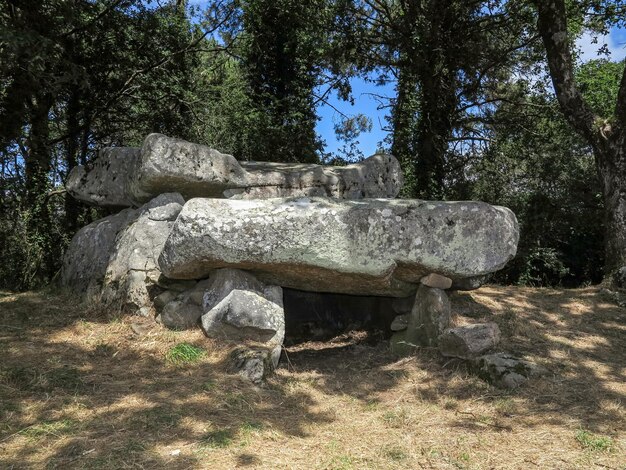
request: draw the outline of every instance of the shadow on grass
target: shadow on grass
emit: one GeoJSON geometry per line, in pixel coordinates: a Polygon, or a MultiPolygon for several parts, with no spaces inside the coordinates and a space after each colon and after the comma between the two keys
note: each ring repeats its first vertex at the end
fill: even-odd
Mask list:
{"type": "MultiPolygon", "coordinates": [[[[0,468],[18,468],[38,465],[50,468],[190,468],[208,464],[215,450],[237,447],[236,465],[253,468],[260,465],[259,457],[246,448],[246,436],[269,429],[283,436],[307,437],[312,426],[332,423],[336,416],[320,407],[320,397],[341,395],[359,401],[367,410],[401,385],[412,400],[453,408],[477,400],[494,402],[512,397],[523,399],[527,406],[513,413],[516,424],[531,427],[539,421],[572,427],[572,419],[581,427],[593,431],[626,430],[618,410],[605,404],[626,402],[624,391],[626,360],[625,311],[608,302],[597,289],[567,291],[509,288],[485,288],[477,293],[453,295],[453,308],[468,316],[493,320],[500,324],[506,349],[543,363],[553,374],[512,392],[495,389],[468,374],[461,362],[442,360],[434,351],[422,350],[410,358],[399,360],[389,354],[386,344],[368,345],[368,334],[347,335],[334,341],[300,344],[289,348],[276,375],[263,387],[256,387],[224,373],[223,353],[199,332],[166,333],[147,319],[90,316],[74,299],[47,292],[12,295],[3,293],[0,299],[0,458],[0,468]],[[183,341],[213,350],[209,357],[184,365],[172,365],[155,343],[161,341],[177,344],[183,341]],[[156,335],[135,336],[129,323],[144,322],[156,335]],[[42,461],[32,460],[40,452],[42,461]],[[188,447],[194,451],[179,453],[188,447]]],[[[476,433],[485,427],[508,433],[511,428],[488,417],[474,416],[467,420],[461,413],[455,425],[476,433]]],[[[400,418],[389,414],[389,422],[400,418]]]]}

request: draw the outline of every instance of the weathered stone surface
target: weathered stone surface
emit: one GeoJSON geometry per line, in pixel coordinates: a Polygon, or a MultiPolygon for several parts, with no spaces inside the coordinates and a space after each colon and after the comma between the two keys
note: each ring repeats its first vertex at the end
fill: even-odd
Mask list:
{"type": "Polygon", "coordinates": [[[202,328],[209,337],[233,340],[250,340],[262,343],[268,343],[276,345],[282,345],[285,330],[284,321],[284,310],[281,306],[263,297],[260,293],[248,290],[235,289],[210,310],[202,316],[202,328]]]}
{"type": "Polygon", "coordinates": [[[229,358],[229,370],[233,373],[237,373],[243,378],[255,384],[262,384],[265,380],[275,368],[279,361],[281,348],[280,346],[272,348],[256,347],[241,346],[232,351],[229,358]]]}
{"type": "Polygon", "coordinates": [[[500,341],[501,334],[498,325],[492,322],[487,323],[466,325],[446,330],[439,338],[438,342],[440,351],[442,355],[450,357],[469,358],[479,355],[495,347],[500,341]]]}
{"type": "Polygon", "coordinates": [[[430,274],[420,279],[420,283],[428,287],[436,288],[444,290],[449,289],[452,285],[452,279],[435,273],[430,274]]]}
{"type": "Polygon", "coordinates": [[[126,209],[117,214],[109,216],[94,222],[80,229],[72,239],[64,256],[60,279],[61,285],[82,296],[86,299],[92,299],[99,294],[111,254],[114,248],[117,235],[123,229],[136,217],[136,210],[126,209]]]}
{"type": "Polygon", "coordinates": [[[174,300],[177,297],[178,293],[170,290],[166,290],[154,298],[153,301],[154,308],[159,312],[170,302],[174,300]]]}
{"type": "Polygon", "coordinates": [[[201,307],[190,302],[185,299],[175,299],[166,304],[157,319],[165,326],[172,329],[181,330],[191,328],[197,325],[203,313],[201,307]]]}
{"type": "Polygon", "coordinates": [[[127,147],[112,147],[102,149],[90,168],[79,166],[73,168],[68,177],[65,186],[69,194],[76,199],[89,204],[107,207],[129,207],[134,205],[134,201],[129,195],[127,189],[130,177],[139,154],[139,148],[127,147]]]}
{"type": "Polygon", "coordinates": [[[481,378],[499,387],[511,389],[516,388],[526,382],[529,378],[538,377],[547,374],[547,370],[531,362],[520,359],[507,353],[495,353],[478,357],[471,360],[470,365],[481,378]]]}
{"type": "Polygon", "coordinates": [[[515,254],[518,240],[517,220],[511,210],[478,202],[430,202],[415,200],[384,200],[342,201],[326,198],[283,198],[277,199],[247,201],[208,199],[193,199],[188,201],[176,221],[159,259],[159,264],[164,274],[170,278],[189,279],[204,277],[215,268],[232,267],[252,271],[261,281],[297,289],[324,292],[402,297],[415,292],[415,286],[424,275],[432,272],[444,275],[454,280],[490,273],[502,268],[515,254]]]}
{"type": "Polygon", "coordinates": [[[391,349],[394,354],[403,355],[410,354],[417,347],[432,347],[437,346],[439,336],[450,326],[451,316],[450,302],[445,291],[420,285],[416,293],[414,306],[408,317],[406,328],[393,334],[391,340],[391,349]]]}
{"type": "Polygon", "coordinates": [[[395,317],[391,324],[390,329],[393,331],[402,331],[407,329],[410,315],[408,314],[402,314],[404,315],[399,315],[395,317]]]}
{"type": "Polygon", "coordinates": [[[135,312],[144,307],[152,307],[152,299],[157,294],[150,291],[155,284],[153,280],[160,278],[160,271],[157,263],[157,259],[174,221],[181,210],[184,203],[181,195],[176,193],[161,194],[136,211],[134,219],[118,234],[108,262],[103,284],[103,302],[110,304],[118,304],[124,309],[135,312]]]}
{"type": "Polygon", "coordinates": [[[403,182],[401,169],[398,161],[390,155],[375,155],[360,163],[341,167],[327,167],[318,165],[259,162],[238,162],[233,156],[224,154],[205,146],[192,143],[158,134],[151,134],[145,140],[135,166],[129,186],[129,194],[133,200],[144,201],[162,192],[177,191],[187,197],[233,197],[243,199],[253,199],[286,196],[327,196],[341,198],[359,199],[369,197],[394,197],[398,194],[403,182]]]}

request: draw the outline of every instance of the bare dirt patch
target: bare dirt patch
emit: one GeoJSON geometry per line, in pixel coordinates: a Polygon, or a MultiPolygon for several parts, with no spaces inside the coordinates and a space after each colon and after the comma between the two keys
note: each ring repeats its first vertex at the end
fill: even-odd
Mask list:
{"type": "Polygon", "coordinates": [[[224,372],[228,346],[206,339],[200,331],[170,332],[144,318],[110,316],[79,305],[73,298],[47,291],[18,294],[0,292],[0,468],[281,468],[326,469],[452,468],[463,469],[593,468],[626,469],[626,310],[618,307],[599,289],[558,290],[487,286],[475,292],[453,295],[453,310],[474,319],[488,319],[499,323],[507,349],[544,366],[552,373],[512,392],[496,389],[469,374],[461,362],[441,359],[434,351],[422,350],[405,360],[390,356],[385,342],[374,344],[366,332],[354,332],[327,342],[312,342],[290,347],[280,369],[265,387],[258,388],[224,372]]]}

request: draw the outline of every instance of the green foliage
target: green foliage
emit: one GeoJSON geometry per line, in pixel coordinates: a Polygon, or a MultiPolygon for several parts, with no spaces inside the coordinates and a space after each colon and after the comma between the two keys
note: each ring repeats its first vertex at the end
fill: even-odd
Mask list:
{"type": "Polygon", "coordinates": [[[188,343],[180,343],[169,350],[166,354],[167,361],[173,364],[180,365],[194,363],[199,361],[206,356],[206,352],[204,349],[188,343]]]}
{"type": "Polygon", "coordinates": [[[596,435],[584,429],[577,430],[575,437],[576,441],[585,449],[590,451],[603,452],[610,451],[614,445],[613,441],[610,437],[606,436],[602,436],[596,435]]]}

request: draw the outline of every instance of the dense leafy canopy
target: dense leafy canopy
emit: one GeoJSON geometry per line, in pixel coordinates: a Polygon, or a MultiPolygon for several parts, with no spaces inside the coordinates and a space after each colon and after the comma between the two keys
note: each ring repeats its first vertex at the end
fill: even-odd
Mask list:
{"type": "MultiPolygon", "coordinates": [[[[332,94],[352,102],[351,78],[356,77],[378,83],[392,83],[396,91],[390,102],[389,141],[380,145],[400,158],[407,180],[402,196],[438,199],[479,199],[513,208],[522,226],[519,256],[497,277],[501,281],[542,285],[596,283],[603,278],[605,222],[606,178],[598,178],[596,147],[571,122],[550,86],[545,51],[537,24],[537,9],[531,2],[440,0],[313,0],[215,0],[201,10],[182,1],[110,0],[8,0],[0,6],[0,257],[0,285],[26,289],[51,280],[59,268],[63,250],[76,230],[105,212],[82,206],[63,194],[62,183],[73,166],[90,163],[106,145],[139,145],[147,133],[159,132],[212,146],[244,160],[257,160],[343,163],[361,156],[353,145],[360,132],[372,127],[369,115],[343,115],[335,130],[346,144],[340,153],[325,154],[323,138],[315,133],[319,105],[328,105],[332,94]]],[[[624,64],[601,58],[576,67],[575,80],[586,105],[594,113],[615,124],[624,64]]],[[[603,33],[625,21],[623,2],[566,1],[568,49],[584,31],[603,33]]]]}

